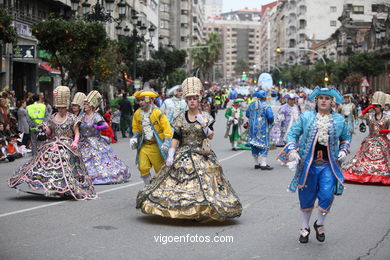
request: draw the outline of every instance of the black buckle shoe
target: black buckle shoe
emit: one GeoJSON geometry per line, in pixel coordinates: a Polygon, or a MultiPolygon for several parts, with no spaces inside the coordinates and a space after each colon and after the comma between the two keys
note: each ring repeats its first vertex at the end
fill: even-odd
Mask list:
{"type": "Polygon", "coordinates": [[[263,170],[271,170],[274,168],[268,165],[265,166],[260,166],[260,169],[263,170]]]}
{"type": "Polygon", "coordinates": [[[301,229],[300,232],[299,242],[302,243],[308,243],[309,239],[310,232],[310,228],[304,228],[306,229],[301,229]]]}
{"type": "Polygon", "coordinates": [[[261,169],[261,166],[257,164],[257,165],[254,166],[254,169],[261,169]]]}
{"type": "Polygon", "coordinates": [[[324,242],[325,240],[325,230],[323,225],[317,225],[317,220],[316,220],[313,226],[316,232],[316,239],[320,242],[324,242]]]}

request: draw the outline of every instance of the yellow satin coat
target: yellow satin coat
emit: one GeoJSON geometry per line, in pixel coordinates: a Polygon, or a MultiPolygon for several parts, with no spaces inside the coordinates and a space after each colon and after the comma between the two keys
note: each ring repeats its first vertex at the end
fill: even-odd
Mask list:
{"type": "MultiPolygon", "coordinates": [[[[172,130],[170,124],[167,117],[160,109],[156,108],[151,108],[153,109],[150,115],[150,119],[153,126],[161,141],[164,141],[165,138],[170,138],[171,140],[173,135],[172,130]]],[[[142,127],[142,121],[143,119],[141,115],[141,110],[140,108],[135,111],[133,118],[132,125],[133,134],[137,133],[141,136],[143,134],[142,127]]]]}

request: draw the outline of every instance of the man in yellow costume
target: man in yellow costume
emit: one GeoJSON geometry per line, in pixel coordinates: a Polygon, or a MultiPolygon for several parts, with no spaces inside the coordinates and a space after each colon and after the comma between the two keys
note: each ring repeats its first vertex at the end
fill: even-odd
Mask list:
{"type": "Polygon", "coordinates": [[[133,136],[130,140],[130,145],[133,149],[137,149],[137,153],[136,162],[142,178],[145,184],[146,185],[150,183],[151,177],[150,171],[153,166],[156,174],[164,164],[172,139],[173,134],[167,116],[161,112],[162,111],[153,105],[153,99],[159,95],[153,91],[147,90],[142,90],[135,95],[136,98],[140,107],[134,114],[132,122],[133,136]]]}

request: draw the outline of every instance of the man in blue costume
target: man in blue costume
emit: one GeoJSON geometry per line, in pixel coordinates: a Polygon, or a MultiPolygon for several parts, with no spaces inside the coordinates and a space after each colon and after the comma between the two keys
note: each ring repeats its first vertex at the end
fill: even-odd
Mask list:
{"type": "Polygon", "coordinates": [[[253,101],[249,106],[246,112],[246,116],[249,120],[249,137],[247,145],[251,147],[252,151],[252,155],[254,159],[255,163],[254,169],[268,170],[272,170],[274,168],[270,166],[266,162],[270,145],[270,129],[274,121],[274,116],[271,108],[269,104],[265,102],[265,100],[267,93],[265,90],[258,90],[252,95],[258,99],[253,101]],[[259,165],[259,155],[261,157],[261,161],[259,165]]]}
{"type": "Polygon", "coordinates": [[[309,222],[315,201],[318,197],[318,215],[314,225],[317,240],[321,242],[325,240],[324,220],[331,207],[335,195],[341,195],[343,188],[343,183],[344,179],[340,168],[340,163],[345,160],[349,150],[351,138],[348,126],[343,116],[331,110],[334,98],[337,104],[341,104],[345,101],[336,88],[322,88],[316,87],[307,100],[315,100],[316,106],[315,110],[308,111],[304,112],[292,126],[286,137],[287,144],[279,155],[281,161],[288,162],[289,168],[295,170],[295,175],[289,187],[294,193],[298,187],[300,206],[302,211],[303,221],[299,239],[300,243],[307,243],[309,238],[310,231],[309,222]],[[297,146],[299,140],[299,150],[297,146]]]}

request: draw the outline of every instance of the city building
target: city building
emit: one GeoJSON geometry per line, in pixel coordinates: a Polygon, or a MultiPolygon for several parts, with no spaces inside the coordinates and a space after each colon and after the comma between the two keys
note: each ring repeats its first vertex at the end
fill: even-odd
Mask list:
{"type": "Polygon", "coordinates": [[[261,11],[256,9],[241,9],[241,10],[224,13],[212,20],[207,21],[204,25],[204,37],[206,38],[209,33],[213,32],[217,33],[223,44],[223,47],[221,51],[222,56],[219,62],[217,62],[217,69],[223,73],[225,79],[230,80],[238,76],[235,70],[236,63],[240,60],[244,60],[248,63],[249,67],[248,75],[256,76],[260,67],[260,60],[259,58],[261,53],[260,44],[260,31],[261,29],[259,20],[261,11]]]}
{"type": "Polygon", "coordinates": [[[219,16],[222,12],[223,4],[223,0],[206,0],[205,3],[205,20],[212,19],[217,16],[219,16]]]}

